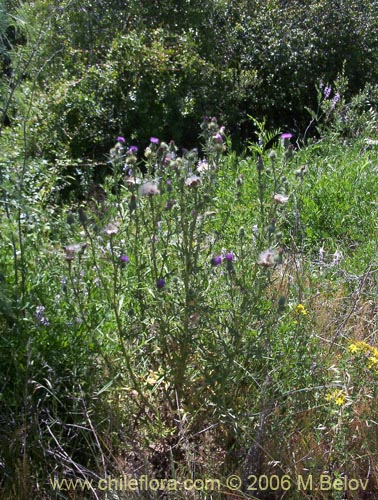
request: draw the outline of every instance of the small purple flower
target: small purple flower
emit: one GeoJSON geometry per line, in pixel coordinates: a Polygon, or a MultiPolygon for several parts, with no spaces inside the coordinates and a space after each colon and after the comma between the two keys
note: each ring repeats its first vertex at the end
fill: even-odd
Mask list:
{"type": "Polygon", "coordinates": [[[228,262],[232,262],[234,259],[234,254],[232,252],[228,252],[227,254],[226,252],[225,259],[228,262]]]}
{"type": "Polygon", "coordinates": [[[222,262],[222,257],[220,256],[216,256],[212,258],[211,261],[212,266],[215,267],[221,264],[222,262]]]}
{"type": "Polygon", "coordinates": [[[138,147],[133,145],[129,147],[128,152],[130,154],[136,154],[138,151],[138,147]]]}
{"type": "Polygon", "coordinates": [[[163,278],[159,278],[161,279],[158,279],[156,285],[158,289],[162,289],[164,288],[166,283],[164,279],[163,278]]]}
{"type": "Polygon", "coordinates": [[[45,307],[41,305],[36,307],[36,311],[35,315],[37,320],[39,324],[45,326],[49,326],[50,323],[48,319],[44,316],[45,308],[45,307]]]}
{"type": "Polygon", "coordinates": [[[284,133],[282,134],[281,135],[281,139],[290,139],[292,138],[292,134],[290,133],[284,133]]]}
{"type": "Polygon", "coordinates": [[[336,93],[332,100],[333,105],[334,107],[337,103],[338,102],[340,101],[340,94],[338,93],[336,93]]]}
{"type": "Polygon", "coordinates": [[[116,140],[117,142],[124,143],[126,142],[125,138],[122,136],[118,136],[116,140]]]}
{"type": "Polygon", "coordinates": [[[124,254],[124,256],[123,254],[120,258],[120,261],[123,263],[128,263],[130,259],[129,258],[128,256],[124,254]]]}
{"type": "Polygon", "coordinates": [[[218,143],[222,143],[223,142],[223,138],[221,134],[219,132],[213,136],[213,141],[218,143]]]}
{"type": "Polygon", "coordinates": [[[36,316],[40,316],[43,315],[44,311],[45,311],[45,307],[41,305],[36,307],[36,316]]]}
{"type": "Polygon", "coordinates": [[[329,99],[331,92],[331,87],[326,86],[324,89],[324,97],[325,99],[329,99]]]}
{"type": "Polygon", "coordinates": [[[150,137],[150,143],[158,145],[156,144],[159,144],[159,139],[155,137],[150,137]]]}

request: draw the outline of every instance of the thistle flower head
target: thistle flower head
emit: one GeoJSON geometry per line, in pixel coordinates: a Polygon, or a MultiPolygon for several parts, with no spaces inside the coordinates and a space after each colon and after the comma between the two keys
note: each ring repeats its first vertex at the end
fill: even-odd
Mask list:
{"type": "Polygon", "coordinates": [[[198,173],[202,173],[206,171],[210,170],[210,168],[209,163],[205,160],[201,160],[197,165],[196,169],[198,173]]]}
{"type": "Polygon", "coordinates": [[[277,252],[274,250],[268,249],[262,252],[261,252],[258,258],[257,264],[262,266],[265,267],[272,267],[275,263],[275,257],[277,256],[277,252]]]}
{"type": "Polygon", "coordinates": [[[215,267],[221,264],[222,264],[222,257],[218,255],[219,256],[216,256],[211,259],[211,263],[213,267],[215,267]]]}
{"type": "Polygon", "coordinates": [[[282,134],[281,135],[281,139],[290,139],[292,138],[292,134],[290,133],[284,133],[282,134]]]}
{"type": "Polygon", "coordinates": [[[289,198],[289,196],[277,193],[276,193],[273,198],[276,203],[279,204],[286,204],[288,202],[289,198]]]}
{"type": "Polygon", "coordinates": [[[65,251],[65,257],[67,261],[72,261],[75,257],[76,254],[82,254],[87,246],[87,245],[86,241],[85,243],[77,243],[68,245],[64,247],[63,247],[65,251]]]}
{"type": "Polygon", "coordinates": [[[122,136],[118,136],[116,139],[117,142],[124,144],[126,141],[124,137],[122,136]]]}
{"type": "Polygon", "coordinates": [[[158,138],[154,137],[150,137],[150,143],[152,144],[156,144],[156,145],[160,143],[158,142],[160,142],[158,138]]]}
{"type": "Polygon", "coordinates": [[[130,170],[126,173],[128,174],[124,179],[125,183],[130,186],[135,185],[139,185],[143,182],[141,178],[137,177],[132,175],[132,170],[130,174],[130,170]]]}
{"type": "Polygon", "coordinates": [[[185,180],[185,185],[188,187],[194,187],[200,184],[201,182],[200,176],[192,175],[185,180]]]}
{"type": "Polygon", "coordinates": [[[155,182],[150,181],[143,184],[139,187],[138,192],[140,196],[152,196],[160,194],[159,187],[158,189],[158,184],[155,182]]]}
{"type": "Polygon", "coordinates": [[[213,142],[217,143],[221,143],[223,142],[223,138],[222,136],[219,132],[215,134],[212,138],[213,142]]]}
{"type": "Polygon", "coordinates": [[[164,279],[162,278],[161,278],[157,280],[156,285],[158,289],[162,289],[164,288],[166,283],[164,279]]]}
{"type": "Polygon", "coordinates": [[[118,228],[118,224],[116,223],[109,223],[108,225],[103,228],[103,234],[104,232],[107,236],[111,236],[117,234],[119,229],[118,228]]]}

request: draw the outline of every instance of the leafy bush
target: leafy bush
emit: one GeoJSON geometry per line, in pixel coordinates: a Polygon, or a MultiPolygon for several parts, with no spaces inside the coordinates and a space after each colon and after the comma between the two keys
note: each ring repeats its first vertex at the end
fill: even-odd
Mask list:
{"type": "Polygon", "coordinates": [[[145,3],[142,9],[138,3],[131,1],[120,12],[117,2],[109,1],[106,15],[100,2],[70,2],[63,7],[46,0],[33,4],[24,3],[16,10],[9,10],[19,20],[27,42],[12,54],[13,79],[10,86],[16,82],[19,93],[14,119],[22,111],[24,102],[32,92],[34,96],[30,127],[35,131],[31,139],[31,153],[38,152],[54,157],[65,151],[76,158],[93,158],[106,151],[115,135],[124,130],[130,140],[138,139],[145,148],[152,133],[172,138],[178,143],[194,146],[198,130],[198,116],[218,114],[230,129],[236,146],[255,133],[246,114],[251,113],[260,120],[267,119],[270,127],[284,126],[301,135],[309,122],[304,108],[316,109],[315,82],[332,83],[343,70],[348,83],[343,96],[347,101],[369,82],[376,80],[375,44],[377,29],[377,10],[375,2],[338,2],[338,7],[327,0],[319,0],[308,3],[271,1],[237,2],[190,2],[182,13],[170,2],[163,2],[157,11],[152,3],[145,3]]]}

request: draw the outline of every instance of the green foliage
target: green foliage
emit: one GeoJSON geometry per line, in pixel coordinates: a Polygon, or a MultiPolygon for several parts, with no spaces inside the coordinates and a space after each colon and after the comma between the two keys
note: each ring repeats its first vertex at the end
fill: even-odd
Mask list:
{"type": "Polygon", "coordinates": [[[23,104],[33,94],[31,153],[43,150],[43,154],[53,156],[65,150],[74,158],[93,157],[106,151],[100,143],[105,137],[107,148],[117,134],[124,133],[131,139],[136,137],[145,146],[151,133],[173,138],[178,143],[195,144],[199,116],[216,114],[224,120],[232,133],[235,143],[254,133],[246,113],[251,113],[260,120],[268,119],[268,126],[285,126],[302,133],[309,121],[304,107],[314,109],[316,105],[315,82],[323,81],[331,84],[344,69],[348,84],[342,97],[349,101],[368,82],[376,80],[375,45],[378,15],[375,2],[338,3],[338,7],[326,0],[307,3],[270,1],[238,2],[190,2],[179,8],[172,2],[160,2],[158,9],[153,2],[140,3],[130,0],[120,8],[118,1],[98,2],[54,2],[43,0],[10,8],[13,17],[24,34],[27,44],[12,52],[14,79],[20,89],[15,111],[22,114],[23,104]],[[194,130],[188,138],[187,131],[194,130]]]}

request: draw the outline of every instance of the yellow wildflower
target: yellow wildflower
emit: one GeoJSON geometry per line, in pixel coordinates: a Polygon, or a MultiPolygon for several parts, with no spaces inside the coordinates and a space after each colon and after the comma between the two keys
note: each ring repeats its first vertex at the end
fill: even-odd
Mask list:
{"type": "Polygon", "coordinates": [[[340,396],[335,399],[335,404],[339,406],[342,406],[344,404],[346,399],[344,394],[341,394],[340,396]]]}
{"type": "Polygon", "coordinates": [[[374,368],[378,368],[378,357],[374,356],[370,356],[368,360],[369,362],[368,367],[369,369],[374,368]]]}
{"type": "Polygon", "coordinates": [[[371,346],[365,342],[363,341],[358,341],[356,344],[358,348],[362,351],[366,351],[371,349],[371,346]]]}
{"type": "Polygon", "coordinates": [[[364,341],[352,341],[348,347],[348,351],[354,354],[358,352],[363,352],[365,353],[370,352],[374,355],[372,356],[378,357],[378,348],[373,346],[369,344],[364,341]]]}
{"type": "Polygon", "coordinates": [[[353,343],[348,346],[348,351],[352,353],[353,354],[359,351],[360,350],[356,344],[353,343]]]}
{"type": "Polygon", "coordinates": [[[325,397],[326,401],[331,401],[338,406],[342,406],[345,402],[346,401],[346,397],[345,393],[341,390],[336,389],[330,393],[325,397]]]}
{"type": "Polygon", "coordinates": [[[302,305],[304,304],[298,304],[296,308],[296,311],[298,314],[307,315],[307,312],[304,306],[302,305]]]}

